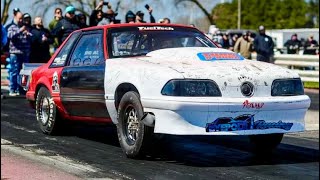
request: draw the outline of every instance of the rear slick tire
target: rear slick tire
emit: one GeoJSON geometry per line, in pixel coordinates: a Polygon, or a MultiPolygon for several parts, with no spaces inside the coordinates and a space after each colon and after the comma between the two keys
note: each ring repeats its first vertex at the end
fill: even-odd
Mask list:
{"type": "Polygon", "coordinates": [[[134,91],[130,91],[125,93],[121,100],[119,104],[118,111],[118,118],[117,131],[119,142],[121,146],[123,151],[128,158],[141,158],[146,152],[149,147],[153,134],[153,128],[144,125],[141,119],[144,113],[143,108],[140,101],[139,95],[134,91]]]}
{"type": "Polygon", "coordinates": [[[62,129],[61,128],[61,119],[59,118],[58,111],[50,93],[48,89],[42,86],[38,92],[36,99],[36,118],[40,127],[41,131],[45,134],[52,135],[58,134],[58,130],[62,129]]]}

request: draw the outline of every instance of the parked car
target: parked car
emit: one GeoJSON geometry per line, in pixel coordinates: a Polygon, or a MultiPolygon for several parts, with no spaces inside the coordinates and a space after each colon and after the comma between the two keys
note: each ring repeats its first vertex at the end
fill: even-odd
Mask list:
{"type": "Polygon", "coordinates": [[[310,98],[305,95],[302,83],[297,73],[273,64],[248,60],[229,50],[218,48],[212,41],[196,28],[188,26],[169,24],[150,24],[121,24],[92,27],[75,31],[68,37],[48,62],[35,69],[26,71],[22,70],[22,75],[27,80],[24,84],[27,91],[26,98],[34,106],[37,120],[43,133],[48,134],[55,134],[60,132],[67,120],[112,123],[116,125],[120,144],[125,154],[130,158],[135,158],[143,155],[150,144],[154,133],[181,135],[249,135],[257,147],[272,148],[280,143],[284,133],[304,131],[305,127],[304,116],[310,104],[310,98]],[[240,116],[235,120],[239,121],[249,118],[245,114],[254,114],[255,118],[261,119],[268,123],[280,121],[293,124],[289,130],[273,127],[272,128],[206,132],[206,124],[220,117],[229,117],[240,116]],[[272,145],[260,141],[273,143],[272,145]]]}

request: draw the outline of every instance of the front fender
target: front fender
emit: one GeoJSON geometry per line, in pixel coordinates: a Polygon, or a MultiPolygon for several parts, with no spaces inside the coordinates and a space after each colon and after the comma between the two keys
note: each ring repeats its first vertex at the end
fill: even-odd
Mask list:
{"type": "Polygon", "coordinates": [[[181,74],[176,71],[169,68],[154,64],[146,62],[142,62],[138,60],[113,59],[113,60],[106,60],[105,73],[104,83],[105,97],[106,105],[111,118],[114,123],[117,124],[117,107],[115,107],[115,96],[116,90],[118,86],[124,83],[132,84],[138,91],[141,98],[151,99],[156,97],[161,96],[161,90],[166,83],[171,79],[176,78],[184,78],[181,74]]]}

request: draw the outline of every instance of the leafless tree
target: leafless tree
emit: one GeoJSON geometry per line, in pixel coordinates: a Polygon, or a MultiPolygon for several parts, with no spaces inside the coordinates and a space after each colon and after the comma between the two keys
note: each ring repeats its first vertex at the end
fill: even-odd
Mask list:
{"type": "Polygon", "coordinates": [[[207,19],[212,25],[215,24],[212,14],[207,11],[204,7],[199,1],[200,0],[175,0],[175,4],[176,6],[181,3],[184,2],[190,2],[196,4],[205,15],[207,18],[207,19]]]}
{"type": "Polygon", "coordinates": [[[8,11],[9,13],[9,8],[13,0],[1,0],[1,5],[3,8],[3,10],[1,16],[1,24],[2,24],[4,25],[7,21],[9,16],[8,11]]]}

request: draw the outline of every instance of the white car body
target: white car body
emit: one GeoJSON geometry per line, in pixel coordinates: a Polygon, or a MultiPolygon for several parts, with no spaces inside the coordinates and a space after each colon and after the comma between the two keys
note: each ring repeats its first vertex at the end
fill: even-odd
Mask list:
{"type": "Polygon", "coordinates": [[[307,110],[310,105],[310,100],[307,95],[289,96],[271,96],[271,86],[274,79],[299,78],[298,74],[288,69],[272,64],[250,60],[226,60],[204,61],[199,59],[198,53],[208,52],[227,53],[234,53],[225,49],[215,48],[192,47],[188,48],[172,48],[153,51],[149,53],[144,57],[118,58],[106,60],[105,73],[105,99],[107,108],[113,122],[117,125],[117,111],[115,105],[115,93],[118,86],[123,83],[129,83],[135,86],[139,93],[144,112],[154,113],[155,119],[154,133],[160,133],[182,135],[244,135],[297,132],[305,130],[305,123],[304,118],[307,110]],[[223,97],[184,97],[166,96],[161,94],[162,89],[168,81],[174,79],[206,79],[213,80],[218,86],[223,97]],[[229,131],[206,131],[206,125],[221,117],[236,117],[244,114],[249,114],[254,115],[254,121],[263,120],[267,123],[282,124],[291,124],[290,129],[277,128],[253,129],[229,131]],[[254,95],[251,97],[245,97],[240,91],[240,85],[244,82],[251,82],[254,86],[254,95]]]}

